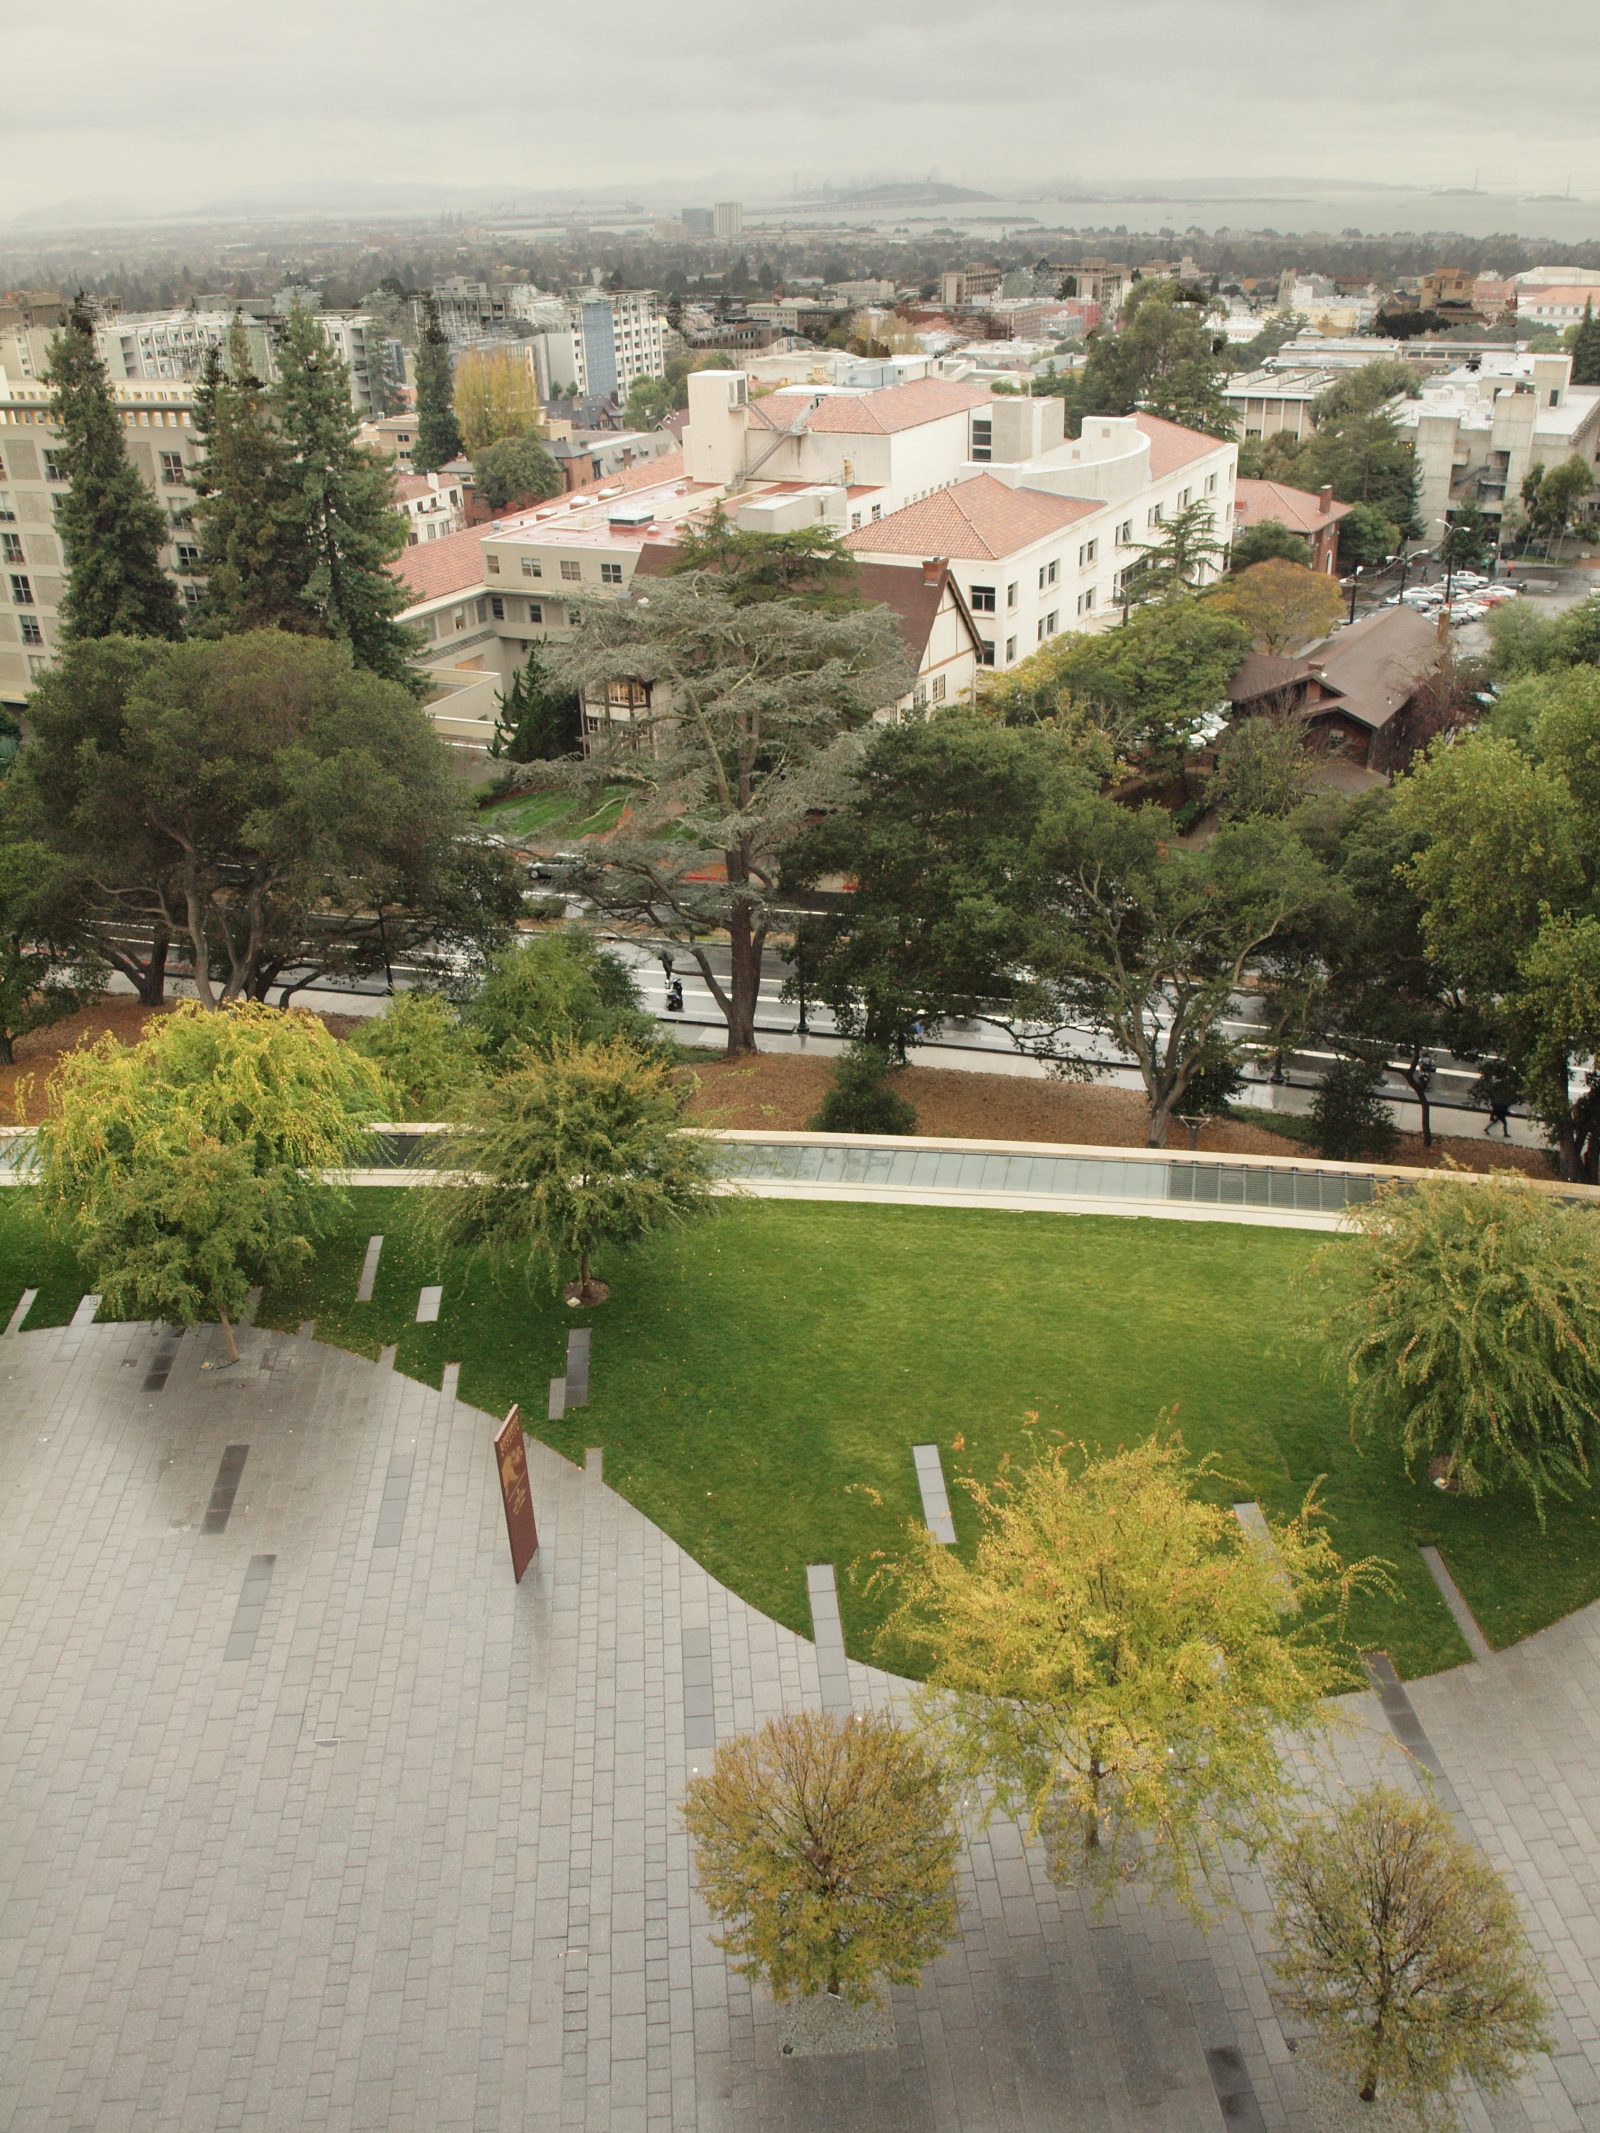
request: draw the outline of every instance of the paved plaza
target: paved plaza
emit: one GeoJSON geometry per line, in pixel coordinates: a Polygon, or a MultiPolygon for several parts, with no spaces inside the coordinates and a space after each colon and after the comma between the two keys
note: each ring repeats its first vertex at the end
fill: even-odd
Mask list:
{"type": "MultiPolygon", "coordinates": [[[[241,1367],[224,1371],[215,1334],[84,1324],[0,1340],[0,2126],[8,2133],[123,2133],[123,2129],[485,2128],[1050,2129],[1313,2133],[1291,2049],[1270,2001],[1260,1886],[1241,1881],[1242,1912],[1206,1935],[1130,1896],[1100,1920],[1050,1885],[1011,1827],[973,1834],[963,1939],[917,1989],[893,1994],[894,2046],[835,2058],[784,2057],[767,1996],[729,1975],[695,1899],[676,1802],[707,1745],[790,1705],[891,1697],[896,1685],[862,1666],[819,1671],[815,1647],[740,1603],[589,1471],[529,1444],[541,1548],[520,1590],[511,1583],[488,1417],[389,1369],[301,1338],[248,1333],[241,1367]]],[[[1393,1726],[1420,1742],[1490,1857],[1513,1875],[1559,2000],[1558,2051],[1495,2106],[1468,2105],[1473,2128],[1600,2128],[1600,1609],[1389,1702],[1353,1697],[1338,1759],[1348,1775],[1405,1771],[1393,1726]]]]}

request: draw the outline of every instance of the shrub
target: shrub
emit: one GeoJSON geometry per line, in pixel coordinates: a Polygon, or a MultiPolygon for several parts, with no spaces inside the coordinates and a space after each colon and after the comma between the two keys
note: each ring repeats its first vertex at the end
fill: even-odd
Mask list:
{"type": "Polygon", "coordinates": [[[1391,1154],[1398,1138],[1390,1106],[1381,1094],[1383,1069],[1365,1060],[1339,1059],[1328,1069],[1310,1108],[1318,1152],[1326,1159],[1340,1161],[1383,1160],[1391,1154]]]}
{"type": "Polygon", "coordinates": [[[464,1093],[481,1078],[482,1065],[478,1050],[450,1003],[435,995],[413,990],[393,996],[383,1015],[362,1025],[349,1039],[352,1049],[378,1066],[393,1097],[391,1116],[402,1121],[438,1121],[451,1115],[464,1093]]]}
{"type": "Polygon", "coordinates": [[[655,1027],[626,968],[581,932],[554,932],[522,943],[492,960],[482,986],[464,1010],[463,1021],[494,1070],[512,1066],[518,1055],[529,1048],[547,1053],[558,1043],[603,1044],[619,1037],[640,1046],[653,1042],[655,1027]]]}
{"type": "Polygon", "coordinates": [[[893,1062],[884,1048],[857,1041],[835,1060],[831,1085],[810,1124],[812,1130],[828,1132],[899,1135],[915,1133],[918,1116],[912,1103],[888,1084],[893,1062]]]}

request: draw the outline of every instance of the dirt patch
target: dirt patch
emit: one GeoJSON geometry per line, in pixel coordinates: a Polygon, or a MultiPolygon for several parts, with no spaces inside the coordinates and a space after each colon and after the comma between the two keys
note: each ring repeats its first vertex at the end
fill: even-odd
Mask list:
{"type": "MultiPolygon", "coordinates": [[[[63,1055],[108,1033],[127,1045],[136,1042],[148,1020],[170,1011],[170,1007],[151,1009],[126,996],[104,996],[48,1029],[34,1032],[18,1041],[16,1064],[0,1067],[0,1124],[37,1123],[44,1115],[47,1080],[63,1055]]],[[[360,1018],[328,1014],[322,1018],[335,1035],[343,1038],[360,1025],[360,1018]]]]}
{"type": "MultiPolygon", "coordinates": [[[[1145,1145],[1147,1107],[1135,1091],[913,1065],[896,1077],[895,1086],[918,1110],[918,1134],[931,1137],[1138,1147],[1145,1145]]],[[[712,1057],[693,1066],[700,1085],[689,1106],[690,1117],[709,1125],[748,1130],[805,1130],[820,1105],[830,1074],[829,1060],[820,1056],[763,1053],[752,1060],[731,1063],[712,1057]]],[[[1392,1160],[1405,1166],[1432,1167],[1448,1161],[1469,1170],[1510,1169],[1549,1178],[1552,1169],[1541,1151],[1485,1142],[1482,1137],[1441,1139],[1427,1152],[1416,1134],[1402,1134],[1392,1160]]],[[[1219,1119],[1201,1128],[1200,1151],[1315,1159],[1309,1147],[1259,1125],[1219,1119]]],[[[1168,1146],[1186,1148],[1187,1131],[1174,1127],[1168,1146]]]]}

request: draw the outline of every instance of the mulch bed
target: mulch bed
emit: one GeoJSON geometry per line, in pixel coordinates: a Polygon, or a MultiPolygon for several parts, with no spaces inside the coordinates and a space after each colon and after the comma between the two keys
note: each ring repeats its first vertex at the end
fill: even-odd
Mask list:
{"type": "MultiPolygon", "coordinates": [[[[894,1084],[918,1110],[917,1132],[927,1137],[1142,1147],[1145,1143],[1146,1105],[1134,1091],[959,1070],[908,1067],[894,1084]]],[[[824,1056],[772,1053],[733,1063],[709,1054],[687,1070],[699,1083],[687,1109],[695,1122],[730,1128],[804,1131],[817,1110],[830,1077],[830,1060],[824,1056]]],[[[56,1025],[19,1041],[17,1065],[0,1068],[0,1124],[33,1123],[43,1116],[46,1081],[61,1055],[108,1032],[131,1044],[154,1013],[131,999],[109,995],[56,1025]]],[[[1441,1139],[1427,1152],[1416,1134],[1401,1135],[1393,1160],[1402,1165],[1431,1167],[1447,1163],[1469,1170],[1510,1169],[1545,1179],[1555,1174],[1543,1152],[1470,1137],[1441,1139]]],[[[1198,1137],[1201,1151],[1293,1157],[1311,1155],[1304,1145],[1251,1123],[1209,1120],[1198,1137]]],[[[323,1018],[335,1035],[348,1036],[361,1019],[331,1014],[323,1018]]],[[[1186,1148],[1187,1132],[1174,1127],[1168,1145],[1186,1148]]]]}

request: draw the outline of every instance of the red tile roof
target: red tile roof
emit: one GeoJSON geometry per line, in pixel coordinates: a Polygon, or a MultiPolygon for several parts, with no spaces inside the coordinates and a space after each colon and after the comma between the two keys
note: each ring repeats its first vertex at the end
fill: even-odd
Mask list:
{"type": "Polygon", "coordinates": [[[1333,500],[1325,512],[1318,494],[1302,491],[1275,481],[1240,478],[1236,484],[1236,528],[1240,530],[1270,521],[1280,523],[1298,533],[1311,535],[1347,516],[1353,506],[1333,500]]]}
{"type": "Polygon", "coordinates": [[[901,554],[985,561],[998,560],[1105,508],[1100,502],[1063,497],[1041,491],[1012,488],[985,473],[935,493],[849,535],[844,544],[853,551],[868,554],[901,554]]]}
{"type": "MultiPolygon", "coordinates": [[[[389,568],[409,588],[414,604],[470,590],[488,590],[481,548],[484,539],[540,524],[533,512],[526,511],[488,521],[461,533],[407,547],[389,568]]],[[[596,497],[602,490],[625,493],[683,479],[683,456],[678,450],[581,487],[560,500],[570,504],[571,498],[596,497]]]]}
{"type": "MultiPolygon", "coordinates": [[[[808,432],[823,434],[892,434],[988,404],[992,396],[987,388],[943,379],[926,378],[898,386],[857,393],[830,393],[811,413],[804,426],[808,432]]],[[[783,431],[798,420],[807,403],[807,387],[781,389],[750,403],[749,413],[757,425],[783,431]]]]}
{"type": "Polygon", "coordinates": [[[482,545],[485,527],[476,527],[429,542],[425,541],[408,546],[390,567],[391,574],[403,581],[414,605],[456,593],[486,589],[482,545]]]}
{"type": "Polygon", "coordinates": [[[1226,441],[1199,433],[1153,415],[1138,411],[1133,418],[1139,428],[1150,440],[1150,474],[1152,479],[1159,480],[1218,450],[1226,441]]]}

